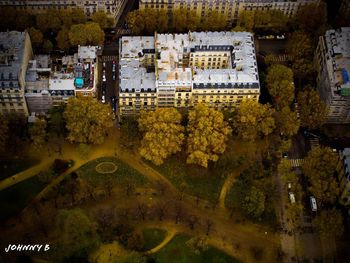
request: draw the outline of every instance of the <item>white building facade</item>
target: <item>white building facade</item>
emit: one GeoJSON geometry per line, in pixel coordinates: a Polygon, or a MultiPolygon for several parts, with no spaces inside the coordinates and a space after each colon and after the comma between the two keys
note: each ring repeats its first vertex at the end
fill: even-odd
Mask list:
{"type": "Polygon", "coordinates": [[[194,106],[200,102],[216,108],[231,108],[239,104],[243,98],[248,98],[258,100],[260,93],[260,88],[253,35],[245,32],[190,32],[186,34],[157,34],[153,37],[121,37],[120,42],[120,60],[119,105],[121,115],[134,114],[144,110],[153,110],[158,107],[167,107],[186,108],[194,106]]]}

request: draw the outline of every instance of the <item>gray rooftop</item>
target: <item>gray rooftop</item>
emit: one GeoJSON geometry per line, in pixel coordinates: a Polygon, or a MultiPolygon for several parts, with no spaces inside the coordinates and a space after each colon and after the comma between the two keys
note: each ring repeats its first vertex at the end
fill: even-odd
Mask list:
{"type": "Polygon", "coordinates": [[[24,47],[26,32],[10,31],[8,32],[0,32],[0,73],[2,77],[6,80],[11,79],[18,80],[19,71],[21,66],[22,61],[24,52],[24,47]]]}

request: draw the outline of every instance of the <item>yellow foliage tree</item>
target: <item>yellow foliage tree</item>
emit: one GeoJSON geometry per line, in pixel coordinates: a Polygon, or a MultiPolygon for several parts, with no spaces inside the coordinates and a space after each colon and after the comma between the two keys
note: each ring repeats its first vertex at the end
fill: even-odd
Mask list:
{"type": "Polygon", "coordinates": [[[140,130],[143,134],[143,138],[141,142],[141,146],[139,149],[141,156],[148,160],[149,160],[158,165],[162,164],[164,160],[171,155],[181,150],[181,148],[184,138],[184,128],[181,124],[181,114],[174,108],[160,108],[153,112],[142,112],[138,121],[140,130]]]}
{"type": "Polygon", "coordinates": [[[80,98],[73,98],[69,99],[67,106],[64,113],[64,117],[66,121],[66,127],[69,132],[68,139],[69,141],[74,142],[88,144],[100,144],[104,142],[104,137],[106,133],[106,129],[113,126],[112,113],[110,106],[101,103],[91,97],[82,97],[80,98]]]}
{"type": "Polygon", "coordinates": [[[261,104],[255,100],[246,99],[241,102],[239,107],[237,108],[234,120],[234,128],[240,137],[246,140],[254,141],[258,136],[266,136],[270,134],[274,130],[275,126],[275,121],[273,117],[274,109],[268,104],[265,105],[261,104]]]}
{"type": "Polygon", "coordinates": [[[208,161],[217,161],[219,157],[225,150],[228,137],[228,135],[232,132],[227,122],[225,122],[222,112],[219,111],[202,104],[198,104],[189,114],[189,120],[187,130],[188,131],[187,150],[188,154],[187,163],[197,164],[207,168],[208,164],[208,161]]]}

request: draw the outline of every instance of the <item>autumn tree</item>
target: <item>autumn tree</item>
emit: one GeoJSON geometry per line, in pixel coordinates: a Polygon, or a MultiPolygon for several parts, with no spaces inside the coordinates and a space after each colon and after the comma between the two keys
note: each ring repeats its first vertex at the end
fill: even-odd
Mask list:
{"type": "Polygon", "coordinates": [[[135,251],[131,251],[131,252],[124,256],[120,258],[119,258],[115,261],[112,262],[114,263],[145,263],[147,262],[147,258],[143,255],[142,254],[135,251]]]}
{"type": "Polygon", "coordinates": [[[100,27],[98,23],[90,22],[89,22],[85,24],[78,24],[72,25],[68,34],[71,45],[102,45],[104,40],[104,33],[102,29],[100,27]]]}
{"type": "Polygon", "coordinates": [[[81,97],[79,98],[73,98],[69,99],[67,106],[64,112],[64,116],[66,123],[66,127],[69,133],[67,139],[71,142],[81,143],[88,144],[100,144],[104,142],[104,138],[106,133],[106,129],[110,128],[113,124],[112,113],[111,108],[107,105],[101,103],[91,97],[81,97]]]}
{"type": "Polygon", "coordinates": [[[46,12],[38,14],[36,17],[36,26],[40,31],[44,33],[49,31],[58,32],[60,29],[62,25],[62,20],[61,22],[59,11],[55,9],[50,9],[46,11],[46,12]]]}
{"type": "Polygon", "coordinates": [[[8,124],[8,122],[6,118],[0,113],[0,153],[4,151],[6,147],[9,133],[8,124]]]}
{"type": "Polygon", "coordinates": [[[34,146],[39,149],[42,148],[45,143],[46,138],[47,134],[46,130],[47,124],[45,119],[41,119],[37,118],[35,122],[29,127],[29,134],[34,146]]]}
{"type": "Polygon", "coordinates": [[[259,219],[263,213],[265,209],[265,194],[253,185],[250,189],[242,202],[242,209],[243,207],[245,213],[250,216],[254,219],[259,219]]]}
{"type": "Polygon", "coordinates": [[[65,27],[63,27],[58,33],[56,38],[57,44],[57,46],[59,49],[67,51],[70,47],[69,36],[69,29],[68,29],[65,27]]]}
{"type": "Polygon", "coordinates": [[[32,27],[28,29],[28,33],[29,33],[32,44],[35,48],[41,47],[39,46],[42,45],[43,41],[43,35],[41,31],[33,27],[32,27]]]}
{"type": "Polygon", "coordinates": [[[299,86],[302,80],[308,77],[313,74],[314,70],[313,61],[313,53],[312,42],[309,36],[305,32],[301,31],[294,31],[288,39],[286,51],[290,56],[292,61],[292,69],[296,78],[297,78],[299,86]]]}
{"type": "Polygon", "coordinates": [[[222,31],[226,29],[227,25],[227,17],[217,11],[211,11],[204,17],[202,22],[200,25],[201,30],[206,31],[222,31]]]}
{"type": "Polygon", "coordinates": [[[92,21],[99,24],[100,28],[104,29],[109,28],[113,26],[113,20],[112,20],[106,16],[108,15],[103,11],[98,11],[94,13],[92,17],[92,21]]]}
{"type": "Polygon", "coordinates": [[[294,91],[293,74],[292,70],[285,66],[279,64],[275,64],[268,69],[268,73],[266,78],[266,82],[268,90],[270,94],[273,98],[274,103],[277,109],[280,109],[281,107],[288,106],[291,104],[294,98],[294,91]]]}
{"type": "Polygon", "coordinates": [[[139,129],[143,134],[143,138],[141,142],[141,146],[139,149],[140,154],[146,159],[151,161],[157,165],[162,164],[165,159],[171,155],[181,150],[181,146],[184,139],[184,129],[181,124],[181,114],[174,108],[160,108],[154,111],[142,112],[138,121],[139,125],[139,129]]]}
{"type": "Polygon", "coordinates": [[[343,218],[341,212],[335,208],[334,208],[330,210],[322,210],[317,216],[314,220],[313,223],[321,237],[325,238],[332,238],[336,237],[336,238],[340,237],[343,233],[344,231],[343,218]]]}
{"type": "Polygon", "coordinates": [[[288,137],[287,138],[291,137],[297,133],[299,129],[300,125],[300,120],[299,120],[296,112],[292,111],[291,111],[289,107],[283,107],[280,111],[276,113],[277,117],[276,118],[276,123],[281,135],[288,137]]]}
{"type": "Polygon", "coordinates": [[[81,209],[74,209],[70,210],[60,210],[56,218],[56,231],[58,239],[58,247],[61,252],[60,255],[66,257],[80,253],[86,254],[90,250],[97,247],[99,243],[99,238],[96,232],[95,225],[81,209]]]}
{"type": "Polygon", "coordinates": [[[186,246],[192,251],[196,254],[199,255],[209,249],[209,245],[208,238],[207,236],[197,236],[191,238],[187,241],[186,242],[186,246]]]}
{"type": "Polygon", "coordinates": [[[227,122],[225,122],[222,112],[202,104],[197,104],[189,113],[188,120],[189,118],[187,129],[188,134],[187,145],[187,151],[188,155],[187,159],[187,163],[197,164],[207,168],[208,165],[208,161],[217,161],[219,157],[225,150],[228,137],[231,132],[231,130],[227,122]]]}
{"type": "Polygon", "coordinates": [[[325,123],[328,112],[328,109],[326,105],[320,98],[319,94],[314,90],[308,87],[306,90],[298,93],[297,99],[300,111],[300,115],[301,125],[310,129],[315,129],[321,126],[325,123]]]}
{"type": "Polygon", "coordinates": [[[327,7],[325,2],[321,1],[318,3],[313,3],[301,6],[300,7],[294,17],[294,22],[296,27],[312,35],[313,35],[318,32],[319,28],[323,26],[327,23],[327,7]]]}
{"type": "Polygon", "coordinates": [[[233,123],[233,127],[240,137],[244,139],[253,141],[259,137],[257,136],[266,136],[270,134],[274,130],[275,126],[275,121],[273,117],[274,110],[267,104],[265,105],[261,104],[255,100],[249,99],[244,99],[241,103],[237,109],[235,115],[233,123]]]}
{"type": "Polygon", "coordinates": [[[340,193],[339,185],[335,177],[335,173],[338,159],[331,149],[327,147],[316,147],[309,152],[302,166],[303,172],[308,179],[311,185],[309,188],[310,192],[315,196],[318,202],[322,204],[326,203],[331,204],[335,203],[340,193]]]}

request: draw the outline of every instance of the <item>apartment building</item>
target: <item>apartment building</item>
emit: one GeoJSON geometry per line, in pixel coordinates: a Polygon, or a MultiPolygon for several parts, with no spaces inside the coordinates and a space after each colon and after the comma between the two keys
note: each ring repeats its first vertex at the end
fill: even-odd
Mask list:
{"type": "Polygon", "coordinates": [[[325,35],[320,37],[315,56],[315,64],[318,72],[317,83],[317,88],[321,98],[325,102],[329,108],[329,113],[327,119],[327,123],[350,123],[350,83],[349,79],[350,69],[350,27],[345,28],[341,28],[337,30],[328,30],[325,35]]]}
{"type": "Polygon", "coordinates": [[[337,170],[340,188],[341,191],[341,195],[339,200],[341,204],[348,206],[350,205],[350,148],[346,148],[343,150],[339,151],[339,162],[337,166],[337,170]]]}
{"type": "Polygon", "coordinates": [[[212,11],[216,11],[226,16],[229,22],[233,22],[237,21],[239,13],[244,10],[279,10],[289,17],[293,16],[301,6],[312,3],[317,3],[321,0],[228,0],[230,1],[222,0],[198,0],[194,1],[180,0],[139,0],[139,9],[151,8],[168,11],[170,14],[173,9],[178,9],[183,8],[189,10],[195,10],[198,16],[203,17],[212,11]]]}
{"type": "Polygon", "coordinates": [[[42,12],[49,9],[58,9],[62,10],[67,9],[78,8],[83,10],[87,16],[89,16],[98,11],[103,11],[110,17],[117,21],[125,6],[128,0],[58,0],[54,1],[48,0],[0,0],[0,6],[8,6],[24,10],[22,9],[28,10],[34,12],[42,12]]]}
{"type": "Polygon", "coordinates": [[[120,69],[119,96],[120,115],[134,114],[142,110],[153,110],[158,107],[169,107],[184,108],[191,107],[199,103],[203,103],[216,108],[230,108],[239,104],[243,98],[248,98],[258,100],[260,92],[260,88],[253,35],[245,32],[190,32],[186,34],[157,34],[153,37],[148,36],[122,37],[119,44],[120,51],[119,64],[120,69]]]}
{"type": "Polygon", "coordinates": [[[33,57],[33,53],[30,38],[28,32],[9,31],[11,32],[1,32],[0,35],[0,113],[3,114],[16,113],[25,115],[28,115],[28,110],[25,98],[26,74],[29,62],[33,57]]]}
{"type": "Polygon", "coordinates": [[[36,55],[32,61],[30,59],[26,75],[25,98],[27,103],[28,109],[30,114],[45,114],[52,106],[52,98],[49,92],[49,79],[51,71],[50,64],[50,55],[36,55]]]}

